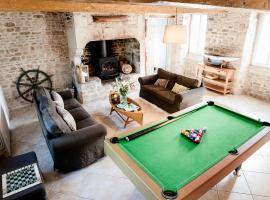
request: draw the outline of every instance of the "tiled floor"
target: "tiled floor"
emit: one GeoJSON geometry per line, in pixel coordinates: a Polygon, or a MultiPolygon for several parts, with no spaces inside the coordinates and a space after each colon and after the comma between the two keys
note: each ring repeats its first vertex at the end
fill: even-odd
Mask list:
{"type": "MultiPolygon", "coordinates": [[[[141,200],[145,198],[142,195],[127,178],[109,158],[105,157],[96,163],[78,171],[66,174],[60,174],[53,171],[51,158],[40,129],[38,120],[33,107],[29,108],[18,110],[12,114],[12,150],[14,155],[16,155],[33,150],[37,153],[38,159],[45,177],[47,193],[50,200],[83,200],[88,199],[101,200],[105,199],[126,200],[141,200]]],[[[206,200],[270,200],[270,143],[268,143],[243,164],[240,177],[236,177],[230,174],[204,195],[201,199],[206,200]]],[[[207,100],[211,99],[239,110],[242,112],[255,116],[264,120],[270,121],[270,103],[258,100],[251,97],[234,95],[223,96],[210,92],[203,98],[207,100]]],[[[123,130],[123,123],[116,114],[109,116],[109,104],[107,100],[96,102],[83,106],[100,122],[106,124],[109,137],[123,130]]],[[[144,118],[144,123],[154,121],[166,116],[167,113],[142,99],[138,98],[136,93],[131,95],[137,99],[143,108],[145,113],[144,118]]],[[[127,129],[138,126],[135,122],[127,126],[127,129]]]]}

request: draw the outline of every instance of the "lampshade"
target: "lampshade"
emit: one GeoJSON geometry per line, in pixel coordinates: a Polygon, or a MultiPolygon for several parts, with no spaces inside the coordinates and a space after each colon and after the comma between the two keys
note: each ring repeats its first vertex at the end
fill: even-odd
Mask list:
{"type": "Polygon", "coordinates": [[[186,42],[186,35],[187,33],[186,26],[174,25],[167,25],[165,29],[163,41],[165,43],[172,43],[185,44],[186,42]]]}

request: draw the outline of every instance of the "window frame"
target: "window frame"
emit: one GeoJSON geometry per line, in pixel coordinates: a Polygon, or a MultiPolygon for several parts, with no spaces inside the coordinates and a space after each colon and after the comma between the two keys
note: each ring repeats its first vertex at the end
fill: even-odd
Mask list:
{"type": "Polygon", "coordinates": [[[208,23],[208,15],[206,14],[191,14],[189,23],[188,27],[189,25],[188,42],[188,54],[199,55],[201,55],[205,53],[206,36],[208,23]],[[200,26],[199,30],[203,29],[202,28],[202,17],[205,16],[206,18],[205,24],[206,23],[204,39],[204,43],[203,47],[204,46],[202,50],[198,49],[199,46],[198,41],[200,41],[201,36],[197,37],[199,38],[197,41],[196,48],[196,52],[191,51],[191,42],[192,36],[191,38],[192,32],[192,21],[193,21],[195,16],[200,16],[200,23],[199,21],[200,26]]]}
{"type": "Polygon", "coordinates": [[[265,22],[263,22],[263,19],[264,15],[268,15],[270,18],[270,14],[259,14],[257,18],[256,32],[255,33],[254,42],[252,52],[250,63],[251,66],[257,67],[261,67],[270,69],[270,45],[269,47],[268,54],[266,58],[267,61],[264,63],[260,63],[254,61],[256,60],[255,58],[257,49],[256,47],[256,43],[259,39],[260,33],[261,30],[262,32],[262,27],[265,26],[265,22]]]}

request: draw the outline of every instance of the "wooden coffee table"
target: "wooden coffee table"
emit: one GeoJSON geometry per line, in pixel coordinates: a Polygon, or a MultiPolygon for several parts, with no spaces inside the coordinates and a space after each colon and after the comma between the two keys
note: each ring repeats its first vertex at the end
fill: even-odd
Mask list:
{"type": "Polygon", "coordinates": [[[114,103],[113,98],[115,92],[110,92],[109,97],[110,105],[111,103],[111,108],[110,115],[115,111],[118,116],[124,121],[124,129],[127,125],[127,124],[133,121],[135,121],[142,125],[143,123],[143,114],[141,106],[135,101],[132,99],[128,97],[127,96],[127,101],[128,103],[132,103],[140,108],[136,111],[127,111],[123,109],[121,109],[117,107],[117,103],[114,103]]]}

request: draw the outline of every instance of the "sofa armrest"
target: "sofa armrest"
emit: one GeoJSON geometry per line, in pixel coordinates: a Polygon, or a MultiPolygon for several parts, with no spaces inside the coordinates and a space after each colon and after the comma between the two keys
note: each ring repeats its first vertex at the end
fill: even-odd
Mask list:
{"type": "Polygon", "coordinates": [[[187,101],[191,101],[195,99],[201,99],[204,94],[206,91],[207,90],[203,87],[199,87],[199,88],[192,89],[182,94],[177,94],[175,97],[175,101],[176,103],[180,103],[184,101],[186,102],[187,101]]]}
{"type": "Polygon", "coordinates": [[[60,137],[56,138],[51,141],[51,146],[55,154],[71,149],[76,148],[88,143],[94,143],[98,138],[103,137],[105,138],[105,136],[107,133],[106,129],[103,125],[99,124],[96,124],[91,126],[83,128],[73,132],[70,134],[60,137]]]}
{"type": "Polygon", "coordinates": [[[203,87],[199,87],[199,88],[192,89],[187,92],[183,94],[182,95],[183,100],[181,101],[192,101],[194,99],[201,99],[205,93],[206,91],[207,90],[203,87]]]}
{"type": "Polygon", "coordinates": [[[180,103],[182,102],[183,98],[182,94],[176,94],[175,97],[175,102],[180,103]]]}
{"type": "Polygon", "coordinates": [[[71,90],[65,90],[61,91],[57,91],[57,93],[64,99],[62,100],[66,100],[72,98],[73,98],[73,96],[71,90]]]}
{"type": "Polygon", "coordinates": [[[154,82],[158,79],[158,75],[156,74],[154,75],[145,76],[143,77],[139,77],[138,82],[139,80],[140,85],[149,85],[154,84],[154,82]]]}

